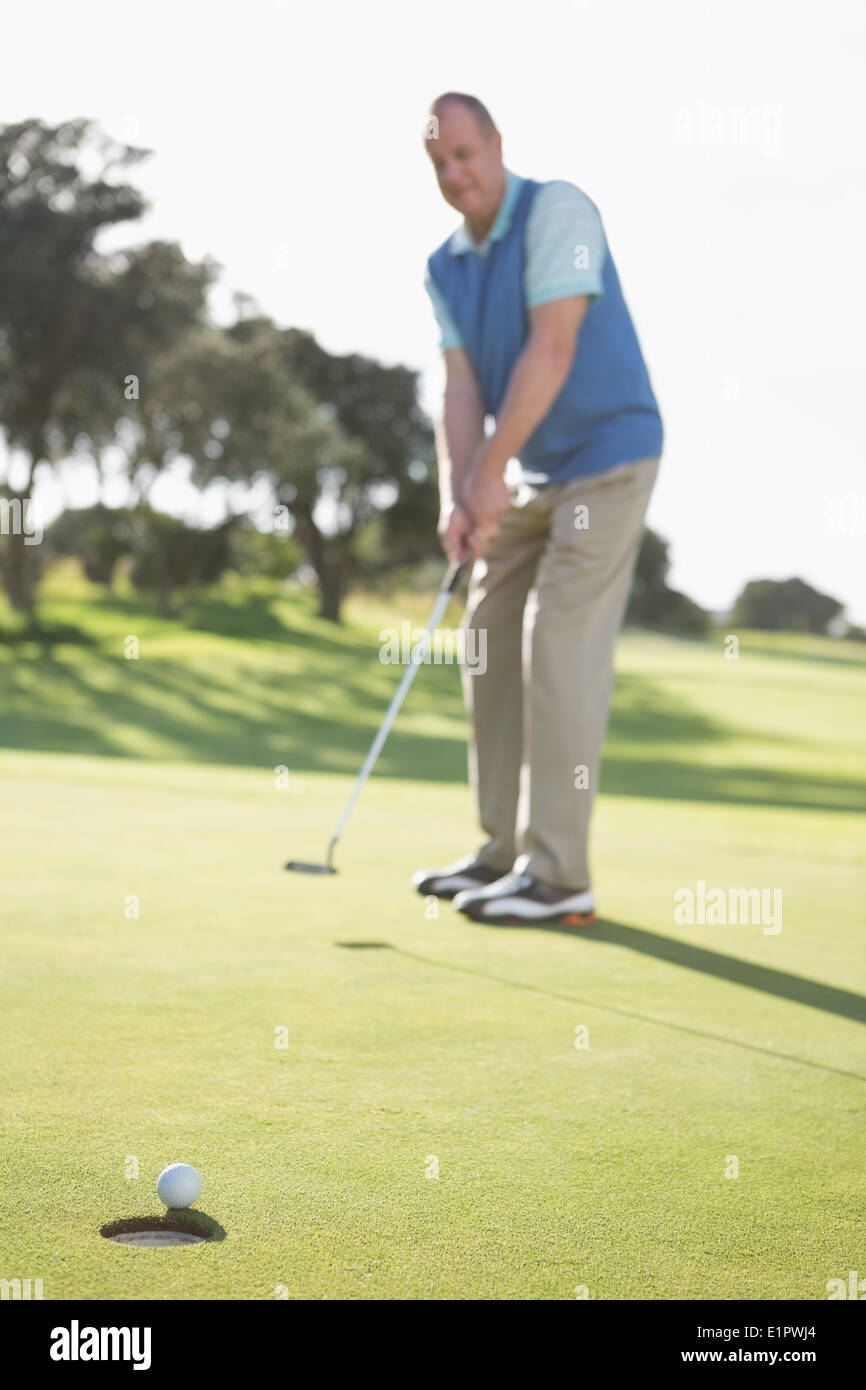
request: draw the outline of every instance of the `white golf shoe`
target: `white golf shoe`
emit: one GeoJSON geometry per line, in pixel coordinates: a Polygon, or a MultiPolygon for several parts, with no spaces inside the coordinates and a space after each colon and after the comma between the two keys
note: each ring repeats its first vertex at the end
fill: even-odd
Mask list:
{"type": "Polygon", "coordinates": [[[527,873],[512,871],[487,886],[459,892],[454,899],[454,907],[472,920],[503,925],[516,925],[538,923],[553,923],[566,926],[588,926],[596,920],[594,894],[588,889],[576,892],[546,883],[527,873]]]}
{"type": "Polygon", "coordinates": [[[452,864],[438,869],[417,871],[412,877],[411,884],[422,896],[433,896],[445,898],[452,898],[461,891],[478,889],[492,883],[501,877],[501,871],[486,866],[479,862],[475,855],[469,854],[452,864]]]}

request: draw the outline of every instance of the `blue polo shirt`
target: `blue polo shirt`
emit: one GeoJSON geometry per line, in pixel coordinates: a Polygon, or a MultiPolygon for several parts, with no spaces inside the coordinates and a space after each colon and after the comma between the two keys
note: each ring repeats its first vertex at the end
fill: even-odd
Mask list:
{"type": "Polygon", "coordinates": [[[639,458],[660,456],[663,444],[662,421],[597,208],[579,188],[561,181],[541,184],[506,171],[506,188],[494,225],[484,242],[476,245],[465,222],[428,260],[426,284],[439,325],[441,348],[464,347],[475,369],[488,415],[498,416],[513,369],[529,338],[529,308],[556,299],[585,294],[589,299],[569,376],[549,411],[518,454],[522,479],[534,487],[599,473],[639,458]]]}

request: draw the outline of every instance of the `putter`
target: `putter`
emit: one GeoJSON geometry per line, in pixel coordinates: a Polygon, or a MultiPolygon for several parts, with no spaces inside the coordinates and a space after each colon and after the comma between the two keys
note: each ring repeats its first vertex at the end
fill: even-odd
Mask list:
{"type": "Polygon", "coordinates": [[[429,640],[448,604],[464,562],[453,562],[448,568],[422,639],[412,653],[408,665],[369,751],[329,844],[324,864],[289,860],[284,866],[286,870],[311,874],[335,874],[337,871],[332,862],[336,845],[347,823],[365,783],[380,753],[429,645],[429,640]]]}

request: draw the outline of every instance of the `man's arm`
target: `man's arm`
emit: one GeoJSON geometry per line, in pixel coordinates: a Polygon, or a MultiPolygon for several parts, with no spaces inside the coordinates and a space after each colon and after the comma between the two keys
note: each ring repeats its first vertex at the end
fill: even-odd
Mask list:
{"type": "Polygon", "coordinates": [[[485,411],[479,383],[467,353],[461,346],[444,351],[446,374],[443,414],[436,428],[436,436],[440,497],[440,519],[439,532],[447,553],[452,560],[467,558],[466,538],[471,527],[470,517],[461,508],[461,495],[484,438],[485,411]]]}
{"type": "Polygon", "coordinates": [[[444,351],[446,377],[443,412],[436,431],[440,494],[443,507],[459,499],[461,490],[484,436],[485,413],[479,383],[466,351],[461,346],[444,351]]]}
{"type": "Polygon", "coordinates": [[[479,464],[490,476],[503,473],[508,459],[517,454],[547,414],[561,390],[570,371],[576,350],[579,330],[587,308],[587,296],[581,295],[552,301],[529,310],[530,335],[523,352],[515,364],[494,434],[486,441],[479,464]]]}
{"type": "Polygon", "coordinates": [[[474,519],[471,547],[474,554],[479,554],[495,533],[499,518],[509,504],[509,494],[503,480],[508,459],[517,454],[546,415],[560,392],[570,371],[577,347],[578,333],[589,302],[585,294],[550,301],[529,310],[530,336],[513,369],[494,434],[480,443],[469,476],[464,482],[462,500],[474,519]]]}

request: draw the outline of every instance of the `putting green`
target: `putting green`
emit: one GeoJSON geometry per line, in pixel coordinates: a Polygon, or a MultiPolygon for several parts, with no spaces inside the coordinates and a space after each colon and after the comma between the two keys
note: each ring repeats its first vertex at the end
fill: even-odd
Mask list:
{"type": "Polygon", "coordinates": [[[826,1298],[827,1280],[865,1272],[862,1238],[865,1053],[862,944],[865,648],[815,639],[742,633],[739,661],[724,660],[722,636],[705,643],[627,632],[594,832],[594,876],[603,921],[582,933],[472,926],[444,903],[437,913],[407,887],[413,869],[446,861],[476,844],[456,669],[424,669],[337,853],[338,876],[317,879],[282,873],[284,858],[319,859],[400,672],[376,661],[380,629],[408,616],[422,624],[430,602],[354,601],[339,632],[312,616],[309,596],[229,588],[181,626],[162,623],[128,596],[99,605],[84,589],[59,581],[44,614],[90,633],[92,645],[0,647],[3,848],[2,1278],[42,1278],[45,1299],[570,1298],[826,1298]],[[101,1239],[101,1224],[155,1214],[158,1171],[181,1159],[204,1176],[199,1204],[219,1238],[176,1249],[136,1249],[101,1239]],[[783,928],[675,923],[674,893],[702,881],[710,888],[782,889],[783,928]],[[139,660],[124,660],[123,640],[139,637],[139,660]]]}

